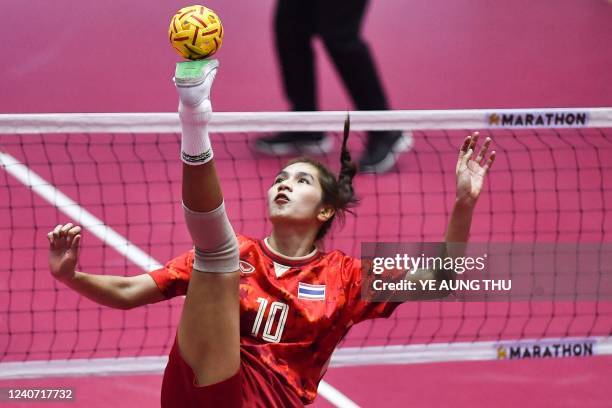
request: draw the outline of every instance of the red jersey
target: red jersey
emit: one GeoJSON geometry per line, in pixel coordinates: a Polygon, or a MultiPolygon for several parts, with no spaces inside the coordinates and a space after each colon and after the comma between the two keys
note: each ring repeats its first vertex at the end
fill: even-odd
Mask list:
{"type": "MultiPolygon", "coordinates": [[[[362,301],[360,297],[362,275],[360,260],[348,256],[337,250],[327,253],[316,251],[305,257],[297,258],[288,258],[274,252],[265,241],[252,239],[238,235],[240,251],[240,312],[241,350],[254,356],[297,394],[304,403],[312,403],[316,395],[319,382],[325,373],[333,351],[352,325],[371,318],[388,317],[399,304],[392,302],[378,303],[362,301]]],[[[149,273],[167,298],[186,294],[193,263],[193,251],[189,251],[167,263],[164,268],[149,273]]]]}

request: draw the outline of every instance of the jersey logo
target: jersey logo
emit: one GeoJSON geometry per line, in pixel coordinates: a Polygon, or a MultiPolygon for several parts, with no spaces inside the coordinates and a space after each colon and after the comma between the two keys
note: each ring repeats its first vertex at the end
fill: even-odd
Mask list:
{"type": "Polygon", "coordinates": [[[286,272],[292,267],[283,265],[273,262],[275,274],[277,278],[279,278],[286,272]]]}
{"type": "Polygon", "coordinates": [[[326,285],[315,285],[299,282],[298,289],[298,298],[302,299],[313,300],[325,300],[325,291],[326,285]]]}
{"type": "Polygon", "coordinates": [[[255,271],[255,267],[246,261],[240,260],[239,264],[240,272],[243,274],[249,274],[254,272],[255,271]]]}

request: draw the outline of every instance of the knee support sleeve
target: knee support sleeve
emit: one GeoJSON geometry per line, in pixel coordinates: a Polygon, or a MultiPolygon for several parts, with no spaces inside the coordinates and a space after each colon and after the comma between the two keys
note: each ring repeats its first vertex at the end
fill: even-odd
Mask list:
{"type": "Polygon", "coordinates": [[[223,202],[219,207],[209,212],[200,212],[192,211],[183,204],[186,223],[194,243],[195,248],[194,269],[199,271],[208,272],[228,273],[237,271],[239,267],[239,254],[238,243],[233,229],[227,217],[223,202]]]}

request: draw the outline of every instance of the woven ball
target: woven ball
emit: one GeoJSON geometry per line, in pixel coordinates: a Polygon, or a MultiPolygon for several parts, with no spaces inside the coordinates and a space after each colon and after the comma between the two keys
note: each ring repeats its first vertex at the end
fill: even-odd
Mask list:
{"type": "Polygon", "coordinates": [[[169,27],[169,39],[171,44],[178,54],[185,58],[192,60],[197,60],[206,58],[216,53],[222,44],[223,36],[223,29],[221,21],[216,13],[212,10],[203,6],[198,5],[194,5],[180,9],[172,18],[169,27]]]}

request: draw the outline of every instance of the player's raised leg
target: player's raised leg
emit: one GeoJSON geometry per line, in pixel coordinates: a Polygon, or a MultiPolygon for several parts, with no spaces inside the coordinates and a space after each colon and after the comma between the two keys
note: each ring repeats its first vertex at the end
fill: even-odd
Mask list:
{"type": "Polygon", "coordinates": [[[208,135],[208,125],[212,112],[209,95],[218,65],[217,60],[204,60],[178,63],[174,81],[180,98],[179,111],[182,128],[181,158],[183,163],[182,197],[186,222],[195,246],[194,268],[190,282],[178,330],[178,344],[181,355],[194,371],[198,385],[208,385],[228,379],[238,372],[240,364],[239,339],[239,300],[238,248],[235,234],[225,212],[223,197],[213,159],[213,153],[208,135]]]}

